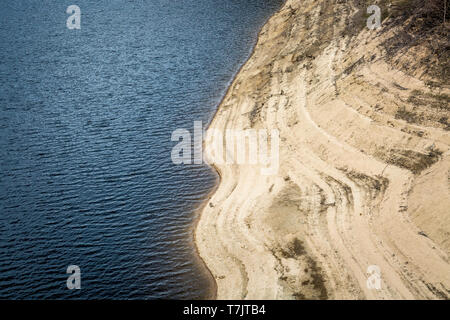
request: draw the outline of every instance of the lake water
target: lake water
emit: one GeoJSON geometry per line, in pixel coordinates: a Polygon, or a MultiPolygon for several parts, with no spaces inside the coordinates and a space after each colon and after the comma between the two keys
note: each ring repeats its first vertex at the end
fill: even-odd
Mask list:
{"type": "Polygon", "coordinates": [[[247,58],[261,26],[282,2],[278,0],[100,0],[93,1],[29,0],[9,1],[0,2],[0,299],[152,299],[171,298],[188,299],[209,298],[214,290],[213,281],[196,254],[192,233],[196,218],[196,210],[217,182],[216,174],[206,166],[177,166],[171,163],[171,150],[176,143],[171,141],[171,133],[178,128],[192,129],[194,120],[209,122],[219,101],[239,67],[247,58]],[[81,8],[81,30],[68,30],[66,8],[74,3],[81,8]],[[81,267],[81,290],[68,290],[66,269],[70,264],[81,267]]]}

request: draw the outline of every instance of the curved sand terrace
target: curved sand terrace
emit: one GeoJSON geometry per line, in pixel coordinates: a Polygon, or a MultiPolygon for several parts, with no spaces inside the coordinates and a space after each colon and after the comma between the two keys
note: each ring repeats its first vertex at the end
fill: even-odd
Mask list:
{"type": "Polygon", "coordinates": [[[220,185],[204,207],[194,235],[200,255],[217,281],[217,299],[444,299],[450,297],[450,146],[450,133],[440,119],[449,115],[448,109],[414,103],[417,96],[439,104],[441,95],[450,93],[448,88],[441,88],[438,95],[426,83],[429,78],[417,60],[417,53],[401,52],[386,59],[387,53],[382,43],[391,37],[395,29],[371,31],[366,28],[352,38],[347,33],[349,13],[354,12],[353,1],[308,1],[288,0],[263,28],[253,54],[232,83],[209,129],[278,129],[280,133],[280,165],[277,175],[264,176],[257,165],[214,165],[221,176],[220,185]],[[378,266],[381,272],[381,290],[367,288],[368,266],[378,266]],[[412,115],[412,110],[420,115],[420,121],[406,121],[402,115],[412,115]],[[403,72],[407,63],[411,72],[403,72]]]}

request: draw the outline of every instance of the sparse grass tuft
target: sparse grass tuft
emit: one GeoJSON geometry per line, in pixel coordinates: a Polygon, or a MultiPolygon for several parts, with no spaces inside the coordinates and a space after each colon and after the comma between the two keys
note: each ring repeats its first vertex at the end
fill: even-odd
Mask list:
{"type": "Polygon", "coordinates": [[[412,172],[415,174],[420,174],[424,170],[428,168],[438,161],[441,157],[443,153],[441,150],[435,149],[430,149],[427,153],[423,153],[411,150],[391,150],[388,156],[387,163],[410,170],[412,172]]]}
{"type": "Polygon", "coordinates": [[[418,116],[414,113],[406,110],[405,107],[401,107],[403,108],[398,109],[396,114],[394,118],[399,119],[407,121],[409,123],[418,123],[418,116]]]}
{"type": "Polygon", "coordinates": [[[299,256],[307,254],[306,253],[306,251],[302,242],[302,241],[297,238],[295,238],[288,246],[288,250],[281,250],[281,253],[284,258],[295,258],[299,256]]]}

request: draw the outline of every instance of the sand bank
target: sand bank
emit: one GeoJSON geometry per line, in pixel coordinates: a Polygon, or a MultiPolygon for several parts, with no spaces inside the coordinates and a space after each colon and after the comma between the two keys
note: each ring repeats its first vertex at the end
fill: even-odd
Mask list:
{"type": "MultiPolygon", "coordinates": [[[[195,233],[197,249],[217,282],[217,299],[442,299],[450,296],[450,267],[448,258],[450,251],[450,134],[441,120],[449,111],[418,104],[411,97],[427,97],[431,103],[440,99],[426,83],[430,81],[426,71],[418,62],[417,53],[401,52],[390,54],[383,44],[396,33],[393,27],[372,31],[356,25],[349,31],[351,12],[356,12],[352,1],[299,1],[288,0],[262,29],[253,54],[234,79],[208,130],[278,129],[280,133],[280,166],[277,175],[261,176],[260,165],[215,165],[221,177],[220,184],[203,209],[195,233]],[[381,273],[381,290],[367,286],[369,266],[377,266],[381,273]],[[412,119],[414,112],[421,116],[412,119]]],[[[440,94],[449,94],[448,88],[440,88],[440,94]]]]}

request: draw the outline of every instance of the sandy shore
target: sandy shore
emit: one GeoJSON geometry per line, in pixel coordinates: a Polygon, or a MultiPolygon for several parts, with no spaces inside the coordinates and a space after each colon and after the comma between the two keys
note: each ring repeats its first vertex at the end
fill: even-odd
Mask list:
{"type": "Polygon", "coordinates": [[[450,297],[450,134],[440,119],[449,114],[448,109],[430,108],[431,104],[450,92],[447,88],[440,88],[439,95],[430,87],[426,72],[418,63],[417,52],[395,53],[387,59],[388,52],[382,44],[393,37],[395,29],[372,31],[361,28],[357,35],[348,35],[349,13],[354,11],[353,0],[338,4],[328,1],[288,0],[280,11],[275,14],[262,29],[253,54],[233,81],[208,130],[245,129],[277,129],[280,133],[280,165],[277,175],[263,176],[258,165],[215,165],[221,177],[220,184],[203,209],[195,233],[197,249],[217,282],[217,299],[441,299],[450,297]],[[378,266],[381,273],[381,290],[367,286],[369,266],[378,266]],[[428,99],[429,104],[419,103],[410,97],[428,99]],[[420,120],[409,119],[415,112],[420,115],[420,120]],[[409,66],[410,72],[405,72],[405,64],[409,66]]]}

